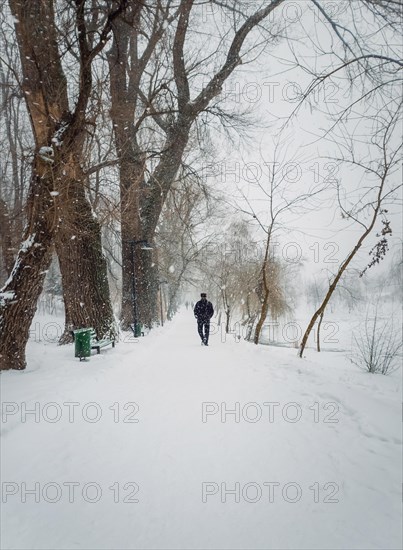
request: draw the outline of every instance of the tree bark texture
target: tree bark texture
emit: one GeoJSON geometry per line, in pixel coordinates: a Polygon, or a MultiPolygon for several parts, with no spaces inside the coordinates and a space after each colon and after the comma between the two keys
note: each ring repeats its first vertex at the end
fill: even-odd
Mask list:
{"type": "Polygon", "coordinates": [[[25,349],[29,336],[29,329],[36,310],[38,298],[42,290],[45,276],[51,262],[52,238],[56,223],[57,213],[53,198],[49,191],[53,189],[53,180],[51,168],[44,167],[44,171],[35,170],[32,177],[31,190],[28,200],[28,218],[29,222],[24,233],[24,240],[18,253],[16,261],[10,276],[0,293],[0,370],[14,369],[21,370],[26,367],[25,349]]]}
{"type": "Polygon", "coordinates": [[[62,278],[64,304],[65,308],[65,329],[58,343],[64,344],[72,341],[71,331],[78,328],[93,327],[99,338],[111,336],[116,334],[108,284],[106,259],[103,253],[101,242],[101,227],[92,212],[91,206],[85,195],[85,189],[83,184],[85,177],[77,163],[75,169],[75,176],[66,187],[62,202],[65,206],[63,214],[64,222],[59,229],[55,242],[62,278]]]}
{"type": "Polygon", "coordinates": [[[52,1],[22,3],[15,0],[9,0],[10,9],[16,20],[16,31],[23,74],[22,88],[24,93],[36,144],[36,152],[30,186],[27,207],[27,225],[24,232],[23,241],[10,276],[2,290],[0,301],[0,369],[24,369],[26,365],[25,350],[29,335],[29,329],[36,310],[37,301],[42,290],[45,275],[50,263],[53,237],[58,225],[58,202],[52,193],[57,185],[53,164],[58,159],[45,160],[39,155],[40,148],[51,144],[51,138],[68,107],[65,78],[61,69],[54,24],[54,14],[52,1]]]}
{"type": "Polygon", "coordinates": [[[105,261],[102,255],[99,227],[93,218],[87,202],[79,168],[85,132],[85,113],[91,91],[91,61],[106,42],[106,33],[111,24],[109,18],[96,48],[89,50],[84,19],[84,3],[77,4],[76,10],[79,48],[81,57],[79,90],[74,112],[69,111],[67,84],[59,54],[53,0],[34,2],[9,0],[10,8],[16,22],[15,26],[23,74],[22,87],[31,123],[36,147],[27,207],[27,223],[22,244],[10,277],[2,291],[0,302],[0,369],[22,369],[26,366],[25,349],[38,298],[42,290],[45,274],[50,264],[52,247],[57,236],[67,302],[66,308],[71,324],[77,326],[83,322],[82,309],[85,309],[85,321],[102,333],[105,329],[103,314],[110,318],[109,292],[107,288],[105,261]],[[84,307],[72,307],[73,296],[80,293],[80,288],[85,288],[90,298],[84,301],[84,307]],[[76,246],[74,237],[79,237],[76,246]]]}

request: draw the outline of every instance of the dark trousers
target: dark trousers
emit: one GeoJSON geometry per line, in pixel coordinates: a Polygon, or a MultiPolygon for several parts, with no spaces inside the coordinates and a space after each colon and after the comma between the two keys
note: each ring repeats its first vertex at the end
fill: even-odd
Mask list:
{"type": "Polygon", "coordinates": [[[209,334],[210,328],[210,320],[198,319],[197,318],[198,332],[199,333],[201,340],[202,340],[206,343],[208,343],[209,334]]]}

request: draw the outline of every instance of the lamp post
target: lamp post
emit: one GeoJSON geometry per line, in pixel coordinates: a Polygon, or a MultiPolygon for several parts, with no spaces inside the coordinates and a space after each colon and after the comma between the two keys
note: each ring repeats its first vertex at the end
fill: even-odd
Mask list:
{"type": "Polygon", "coordinates": [[[141,328],[139,322],[138,316],[137,297],[136,280],[135,265],[135,247],[138,245],[142,245],[141,248],[143,250],[153,250],[153,247],[148,244],[147,240],[130,240],[131,251],[132,285],[132,295],[133,317],[133,332],[135,337],[139,337],[141,334],[141,328]]]}

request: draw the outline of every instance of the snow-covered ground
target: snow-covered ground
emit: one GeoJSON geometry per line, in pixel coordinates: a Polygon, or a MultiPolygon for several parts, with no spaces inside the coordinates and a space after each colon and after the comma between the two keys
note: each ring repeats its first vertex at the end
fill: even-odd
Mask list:
{"type": "Polygon", "coordinates": [[[23,372],[2,373],[2,548],[29,549],[202,549],[392,549],[401,547],[401,380],[399,371],[389,376],[364,374],[351,364],[342,352],[308,350],[306,359],[298,359],[294,348],[254,345],[215,333],[208,348],[200,347],[192,312],[184,310],[171,322],[136,341],[128,339],[83,363],[74,358],[73,346],[59,347],[51,341],[52,327],[38,317],[28,349],[29,367],[23,372]]]}

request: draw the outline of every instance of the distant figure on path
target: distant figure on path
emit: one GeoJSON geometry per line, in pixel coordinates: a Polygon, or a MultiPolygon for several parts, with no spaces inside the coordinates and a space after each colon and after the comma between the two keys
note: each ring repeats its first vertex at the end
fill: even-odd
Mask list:
{"type": "Polygon", "coordinates": [[[214,310],[211,302],[208,301],[206,293],[201,293],[201,299],[196,304],[194,308],[194,315],[197,320],[198,332],[200,336],[202,345],[208,346],[209,333],[210,329],[210,320],[214,313],[214,310]]]}

